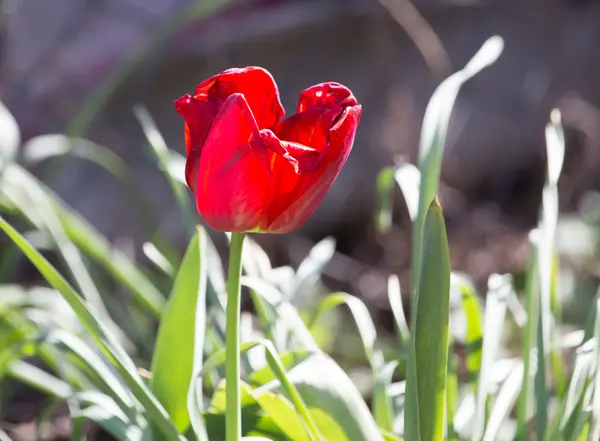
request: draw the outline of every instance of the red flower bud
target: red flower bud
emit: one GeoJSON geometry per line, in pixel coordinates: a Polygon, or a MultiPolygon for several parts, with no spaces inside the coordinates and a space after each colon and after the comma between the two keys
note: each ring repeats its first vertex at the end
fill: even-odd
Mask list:
{"type": "Polygon", "coordinates": [[[175,101],[175,107],[185,120],[185,135],[187,151],[186,180],[195,195],[198,212],[209,226],[218,231],[244,232],[286,233],[299,228],[314,212],[340,172],[350,153],[361,114],[361,108],[349,89],[337,83],[332,82],[315,85],[301,93],[296,114],[282,121],[284,112],[276,85],[270,73],[260,67],[248,67],[243,69],[229,69],[206,80],[197,87],[194,96],[186,95],[175,101]]]}

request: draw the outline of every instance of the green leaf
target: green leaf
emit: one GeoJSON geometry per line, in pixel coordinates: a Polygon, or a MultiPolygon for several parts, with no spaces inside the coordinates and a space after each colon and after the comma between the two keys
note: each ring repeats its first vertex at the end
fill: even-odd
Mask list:
{"type": "Polygon", "coordinates": [[[411,220],[414,221],[418,213],[420,174],[419,170],[413,164],[407,163],[396,166],[392,166],[386,167],[379,172],[377,180],[377,185],[379,206],[377,212],[377,226],[380,231],[385,232],[389,230],[392,224],[392,190],[395,181],[402,192],[411,220]]]}
{"type": "MultiPolygon", "coordinates": [[[[343,370],[328,356],[319,351],[311,354],[287,372],[286,379],[297,389],[308,408],[325,440],[346,441],[383,441],[383,437],[359,391],[343,370]]],[[[274,381],[263,386],[260,390],[283,390],[279,381],[274,381]]]]}
{"type": "MultiPolygon", "coordinates": [[[[295,438],[290,438],[264,410],[254,395],[252,389],[242,381],[240,385],[241,399],[242,436],[265,436],[272,441],[296,441],[295,438]]],[[[210,407],[203,417],[205,417],[207,430],[211,440],[225,440],[225,417],[226,385],[225,381],[222,381],[213,396],[210,407]]]]}
{"type": "Polygon", "coordinates": [[[533,412],[533,382],[537,369],[538,360],[535,359],[534,350],[536,346],[537,336],[537,330],[539,318],[539,284],[537,268],[538,262],[538,256],[537,243],[532,240],[532,235],[530,235],[531,249],[528,264],[525,275],[525,298],[526,320],[523,332],[522,357],[524,364],[522,385],[520,394],[517,405],[517,439],[520,441],[530,440],[529,436],[530,428],[529,421],[533,412]]]}
{"type": "Polygon", "coordinates": [[[394,432],[394,412],[391,400],[389,396],[388,389],[392,381],[394,372],[398,364],[396,361],[392,361],[384,366],[376,373],[373,391],[373,400],[372,405],[374,418],[379,427],[390,432],[394,432]]]}
{"type": "MultiPolygon", "coordinates": [[[[424,244],[424,232],[427,216],[433,199],[438,192],[441,165],[447,132],[454,103],[463,84],[469,79],[483,69],[496,61],[503,49],[503,40],[496,36],[487,40],[482,47],[463,69],[452,75],[440,84],[432,96],[426,109],[422,127],[419,148],[418,167],[421,175],[419,189],[419,201],[416,219],[413,223],[411,266],[411,281],[421,280],[424,244]]],[[[416,346],[416,335],[411,331],[411,348],[412,356],[407,365],[407,385],[405,421],[406,438],[411,441],[421,441],[420,427],[424,426],[420,419],[420,410],[422,406],[430,405],[429,409],[433,409],[430,402],[421,403],[418,396],[417,365],[415,358],[418,353],[416,346]]],[[[418,300],[420,287],[420,283],[413,283],[411,291],[411,322],[414,326],[419,309],[418,300]]],[[[432,430],[437,436],[439,429],[436,425],[432,430]]]]}
{"type": "Polygon", "coordinates": [[[400,349],[405,352],[410,342],[410,333],[404,310],[403,301],[399,279],[396,275],[391,275],[388,280],[388,298],[395,322],[397,337],[400,349]]]}
{"type": "Polygon", "coordinates": [[[510,413],[519,395],[523,377],[523,364],[522,360],[516,360],[512,368],[510,373],[504,382],[497,396],[489,418],[483,439],[483,441],[493,441],[498,439],[498,435],[503,423],[510,415],[510,413]]]}
{"type": "MultiPolygon", "coordinates": [[[[35,187],[42,192],[51,205],[56,215],[62,223],[62,227],[72,242],[87,255],[104,266],[109,273],[132,293],[137,301],[153,313],[156,317],[160,316],[165,302],[164,297],[138,267],[123,253],[114,247],[85,220],[69,208],[47,187],[28,172],[13,164],[10,168],[16,170],[15,180],[14,184],[21,187],[30,188],[35,187]]],[[[39,228],[43,227],[43,220],[36,215],[36,210],[27,210],[22,212],[30,222],[39,228]]],[[[25,207],[19,204],[21,209],[25,207]]],[[[23,199],[19,197],[21,203],[23,199]]]]}
{"type": "Polygon", "coordinates": [[[119,441],[140,441],[142,438],[142,430],[137,426],[132,424],[121,416],[112,412],[101,406],[94,405],[70,414],[74,424],[76,424],[81,420],[88,420],[95,423],[119,441]]]}
{"type": "MultiPolygon", "coordinates": [[[[206,321],[205,311],[206,305],[206,269],[204,264],[206,244],[204,231],[200,229],[191,240],[174,282],[173,288],[161,320],[151,368],[152,374],[151,389],[166,409],[178,430],[184,432],[190,424],[190,417],[188,411],[188,393],[194,370],[201,370],[206,321]]],[[[199,378],[193,385],[200,390],[199,378]]]]}
{"type": "Polygon", "coordinates": [[[23,157],[25,163],[34,164],[56,156],[69,155],[85,159],[100,166],[119,179],[123,179],[128,172],[127,167],[123,160],[111,150],[105,147],[88,140],[79,138],[70,138],[62,134],[45,134],[28,140],[22,147],[23,157]]]}
{"type": "MultiPolygon", "coordinates": [[[[594,379],[594,386],[591,424],[589,441],[597,440],[600,439],[600,364],[598,361],[595,366],[594,379]]],[[[595,359],[600,360],[600,299],[597,299],[595,307],[596,313],[594,342],[595,340],[595,359]]]]}
{"type": "Polygon", "coordinates": [[[474,287],[470,281],[463,277],[453,273],[451,276],[451,284],[456,286],[461,294],[461,305],[466,323],[465,344],[467,352],[467,359],[466,363],[468,372],[475,380],[481,368],[481,361],[483,338],[483,316],[478,298],[474,287]]]}
{"type": "MultiPolygon", "coordinates": [[[[447,132],[453,107],[461,87],[468,80],[486,67],[494,63],[503,50],[503,41],[499,36],[494,36],[486,41],[481,48],[467,64],[463,69],[452,75],[441,83],[435,91],[430,100],[426,109],[422,127],[419,148],[418,167],[421,174],[419,193],[418,213],[413,226],[412,271],[412,280],[419,280],[421,260],[423,233],[426,216],[431,202],[438,191],[441,165],[447,132]]],[[[411,296],[412,304],[416,304],[417,284],[414,284],[413,291],[411,296]]]]}
{"type": "Polygon", "coordinates": [[[8,367],[8,373],[14,378],[40,391],[61,399],[68,399],[73,393],[73,389],[68,383],[27,362],[19,360],[13,360],[8,367]]]}
{"type": "Polygon", "coordinates": [[[295,441],[311,441],[302,421],[291,402],[282,396],[266,391],[256,391],[254,394],[258,402],[268,416],[272,418],[273,422],[278,425],[283,432],[291,439],[295,441]]]}
{"type": "Polygon", "coordinates": [[[135,407],[135,403],[132,399],[130,392],[125,388],[120,379],[114,373],[106,361],[82,340],[77,336],[73,334],[62,330],[57,329],[51,331],[47,338],[47,342],[56,346],[63,346],[73,353],[95,373],[101,381],[108,394],[118,403],[122,410],[126,413],[135,407]]]}
{"type": "Polygon", "coordinates": [[[358,298],[346,293],[334,293],[329,295],[320,302],[313,317],[312,322],[313,326],[324,313],[328,310],[343,304],[347,305],[356,324],[363,346],[367,360],[370,364],[375,375],[383,366],[384,362],[382,352],[375,348],[377,335],[375,326],[365,304],[358,298]]]}
{"type": "Polygon", "coordinates": [[[410,440],[431,441],[442,441],[444,426],[446,379],[446,373],[448,361],[450,266],[445,224],[441,208],[436,199],[430,204],[423,232],[423,249],[421,269],[418,285],[419,297],[416,305],[415,320],[412,330],[413,342],[409,362],[409,369],[412,364],[412,376],[407,377],[407,404],[405,410],[405,437],[410,440]]]}
{"type": "Polygon", "coordinates": [[[114,365],[130,390],[146,410],[149,416],[169,441],[182,439],[164,409],[148,389],[140,376],[134,363],[117,341],[103,330],[103,326],[98,320],[92,309],[82,300],[76,292],[46,259],[25,240],[13,227],[0,216],[0,229],[4,231],[12,241],[16,244],[52,287],[56,289],[67,301],[83,325],[102,351],[114,365]]]}
{"type": "Polygon", "coordinates": [[[500,354],[502,333],[507,306],[507,300],[512,289],[510,276],[494,274],[488,280],[487,304],[485,310],[483,341],[483,348],[481,358],[481,366],[478,379],[475,406],[475,412],[471,436],[472,441],[480,440],[484,433],[485,426],[489,387],[492,381],[492,375],[494,360],[498,358],[500,354]]]}
{"type": "MultiPolygon", "coordinates": [[[[538,265],[540,289],[539,342],[538,353],[539,367],[536,378],[536,389],[538,396],[544,400],[548,394],[550,386],[546,377],[547,366],[551,366],[550,361],[553,344],[556,338],[553,326],[554,319],[552,311],[552,292],[555,274],[553,270],[554,266],[555,243],[559,209],[558,204],[558,181],[564,159],[564,137],[560,121],[560,112],[556,109],[551,112],[551,120],[546,129],[547,152],[548,158],[547,180],[543,190],[542,199],[542,206],[537,234],[539,243],[538,265]]],[[[543,441],[548,423],[547,407],[543,401],[538,403],[536,418],[536,438],[543,441]]],[[[560,387],[562,387],[562,371],[557,371],[557,376],[560,387]]]]}
{"type": "Polygon", "coordinates": [[[134,106],[134,113],[141,125],[145,135],[162,171],[167,179],[169,185],[178,205],[183,225],[186,228],[190,231],[194,231],[196,223],[195,219],[190,208],[189,198],[185,187],[170,174],[171,155],[165,141],[160,133],[147,109],[141,105],[134,106]]]}
{"type": "Polygon", "coordinates": [[[106,327],[122,341],[127,343],[127,337],[111,318],[105,306],[101,296],[78,248],[74,246],[64,229],[51,202],[37,182],[29,177],[21,168],[15,165],[11,165],[4,170],[1,190],[6,196],[17,204],[19,208],[32,222],[49,235],[57,247],[60,255],[66,264],[74,281],[79,288],[81,293],[91,305],[93,305],[106,327]]]}
{"type": "Polygon", "coordinates": [[[287,299],[291,301],[295,297],[314,285],[319,279],[324,271],[325,267],[334,256],[336,243],[334,238],[328,237],[315,244],[305,259],[301,263],[298,268],[297,272],[287,299]]]}

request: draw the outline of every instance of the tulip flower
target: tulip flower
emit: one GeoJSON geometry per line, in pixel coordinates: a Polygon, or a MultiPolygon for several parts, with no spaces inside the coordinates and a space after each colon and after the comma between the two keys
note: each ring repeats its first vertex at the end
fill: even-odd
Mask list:
{"type": "Polygon", "coordinates": [[[271,74],[262,67],[231,68],[200,83],[193,96],[186,95],[176,100],[175,107],[185,120],[185,137],[187,150],[186,181],[194,193],[199,214],[209,226],[218,231],[241,232],[286,233],[299,228],[314,212],[339,174],[351,151],[356,131],[361,115],[361,107],[349,89],[335,82],[320,83],[301,92],[296,113],[285,119],[277,87],[271,74]]]}

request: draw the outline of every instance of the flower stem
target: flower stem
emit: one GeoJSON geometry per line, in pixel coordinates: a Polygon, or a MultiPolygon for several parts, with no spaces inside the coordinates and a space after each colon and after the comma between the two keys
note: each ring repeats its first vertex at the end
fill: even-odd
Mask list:
{"type": "Polygon", "coordinates": [[[232,233],[230,246],[229,267],[227,285],[226,334],[226,369],[225,373],[226,381],[226,441],[241,441],[241,408],[240,385],[240,311],[241,305],[240,286],[242,251],[245,233],[232,233]]]}

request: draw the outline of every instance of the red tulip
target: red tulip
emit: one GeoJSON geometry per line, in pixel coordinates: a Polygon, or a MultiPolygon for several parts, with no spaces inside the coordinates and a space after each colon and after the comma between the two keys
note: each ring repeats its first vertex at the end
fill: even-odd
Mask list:
{"type": "Polygon", "coordinates": [[[349,89],[337,83],[329,82],[312,86],[301,93],[296,114],[283,120],[284,112],[274,80],[268,71],[258,67],[248,67],[243,69],[229,69],[202,82],[197,88],[194,96],[186,95],[176,100],[175,107],[185,120],[185,135],[187,151],[186,180],[195,195],[198,212],[209,226],[218,231],[282,233],[293,231],[302,225],[316,209],[340,172],[350,153],[361,114],[361,108],[349,89]]]}

